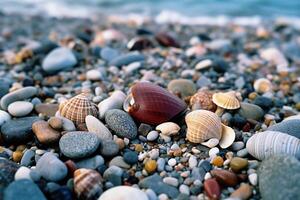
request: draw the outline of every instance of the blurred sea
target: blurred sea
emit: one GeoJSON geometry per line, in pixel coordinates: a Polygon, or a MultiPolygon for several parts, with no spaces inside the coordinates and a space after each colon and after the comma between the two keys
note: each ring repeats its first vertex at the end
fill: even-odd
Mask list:
{"type": "Polygon", "coordinates": [[[63,17],[69,17],[90,18],[98,15],[110,15],[127,16],[135,17],[139,16],[156,18],[156,21],[163,23],[171,21],[175,22],[179,22],[187,24],[198,24],[213,19],[217,23],[221,23],[229,18],[238,18],[254,24],[261,19],[271,19],[281,17],[289,18],[300,23],[300,0],[0,0],[0,12],[9,13],[63,17]]]}

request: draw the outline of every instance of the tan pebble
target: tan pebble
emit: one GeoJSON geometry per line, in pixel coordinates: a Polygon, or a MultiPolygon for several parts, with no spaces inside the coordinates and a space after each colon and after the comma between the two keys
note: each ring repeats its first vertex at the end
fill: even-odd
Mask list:
{"type": "Polygon", "coordinates": [[[250,100],[254,100],[257,96],[258,94],[255,92],[253,92],[249,94],[248,97],[250,100]]]}
{"type": "Polygon", "coordinates": [[[55,117],[51,117],[48,121],[49,125],[54,129],[59,130],[61,130],[63,126],[63,122],[61,118],[55,117]]]}
{"type": "Polygon", "coordinates": [[[239,199],[244,200],[246,200],[250,198],[252,194],[252,188],[249,184],[243,183],[242,183],[238,189],[233,192],[230,196],[230,197],[239,199]]]}
{"type": "Polygon", "coordinates": [[[297,102],[295,106],[298,111],[300,111],[300,102],[298,102],[298,104],[297,102]]]}
{"type": "Polygon", "coordinates": [[[14,162],[20,162],[22,158],[23,154],[21,151],[17,151],[13,152],[13,153],[12,157],[14,162]]]}
{"type": "Polygon", "coordinates": [[[145,169],[148,173],[152,173],[155,172],[157,165],[156,161],[154,160],[148,160],[145,164],[145,169]]]}
{"type": "Polygon", "coordinates": [[[58,142],[61,136],[60,132],[57,131],[51,128],[47,122],[45,121],[39,120],[41,121],[34,122],[32,126],[32,129],[36,136],[39,142],[43,144],[52,144],[58,142]]]}
{"type": "Polygon", "coordinates": [[[135,147],[135,151],[140,152],[144,151],[143,150],[143,146],[140,144],[136,144],[135,147]]]}
{"type": "Polygon", "coordinates": [[[179,157],[183,154],[182,153],[181,149],[177,149],[175,150],[174,150],[173,154],[175,157],[179,157]]]}
{"type": "Polygon", "coordinates": [[[19,145],[18,147],[17,145],[16,151],[24,151],[26,149],[26,145],[19,145]]]}
{"type": "Polygon", "coordinates": [[[178,134],[178,133],[180,129],[180,128],[176,123],[172,122],[166,122],[161,124],[156,127],[156,130],[161,132],[164,136],[165,135],[169,136],[178,134]]]}
{"type": "Polygon", "coordinates": [[[119,138],[116,138],[114,141],[118,144],[119,148],[119,150],[121,150],[125,148],[125,141],[124,143],[123,139],[119,138]]]}
{"type": "Polygon", "coordinates": [[[215,166],[219,167],[223,166],[224,161],[222,157],[221,156],[217,156],[213,158],[215,159],[212,160],[212,164],[215,166]]]}
{"type": "Polygon", "coordinates": [[[235,172],[239,172],[244,169],[248,166],[248,160],[247,160],[243,158],[235,157],[231,160],[230,164],[230,168],[235,172]]]}

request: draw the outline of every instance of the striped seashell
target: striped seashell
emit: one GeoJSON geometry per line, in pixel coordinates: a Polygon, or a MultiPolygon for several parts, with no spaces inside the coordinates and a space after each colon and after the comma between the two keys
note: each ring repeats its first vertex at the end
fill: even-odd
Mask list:
{"type": "Polygon", "coordinates": [[[214,112],[217,108],[217,106],[213,103],[212,98],[213,93],[207,90],[201,90],[199,91],[191,97],[190,102],[190,106],[192,109],[193,110],[201,109],[208,110],[214,112]]]}
{"type": "Polygon", "coordinates": [[[218,106],[222,108],[230,110],[234,109],[238,109],[240,107],[240,103],[238,99],[236,97],[234,92],[230,92],[222,93],[221,92],[213,94],[212,99],[213,102],[218,106]]]}
{"type": "Polygon", "coordinates": [[[77,170],[74,173],[74,190],[76,195],[78,199],[83,200],[91,200],[98,199],[99,197],[102,193],[103,192],[102,185],[103,180],[101,176],[96,170],[82,168],[77,170]]]}
{"type": "Polygon", "coordinates": [[[272,91],[272,83],[270,82],[271,81],[265,78],[261,78],[256,80],[255,79],[253,86],[256,92],[261,93],[265,93],[271,91],[272,91]]]}
{"type": "Polygon", "coordinates": [[[222,126],[220,118],[214,113],[210,111],[204,110],[195,110],[186,115],[185,119],[187,126],[187,134],[186,136],[189,141],[195,143],[202,143],[210,139],[215,138],[219,140],[221,139],[222,133],[222,126]]]}
{"type": "Polygon", "coordinates": [[[96,105],[88,99],[87,95],[83,93],[74,97],[67,101],[62,102],[59,107],[59,109],[60,115],[74,122],[77,126],[86,122],[85,121],[86,116],[91,115],[97,117],[99,113],[96,105]]]}
{"type": "Polygon", "coordinates": [[[280,132],[272,131],[266,131],[264,132],[258,133],[249,138],[247,142],[246,147],[247,151],[254,157],[260,160],[266,159],[267,158],[273,155],[283,154],[290,155],[299,156],[300,150],[300,141],[298,138],[280,132]]]}

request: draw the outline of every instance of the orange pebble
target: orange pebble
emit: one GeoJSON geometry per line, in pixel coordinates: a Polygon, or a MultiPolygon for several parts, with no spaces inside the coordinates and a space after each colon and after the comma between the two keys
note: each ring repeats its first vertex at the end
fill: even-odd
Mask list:
{"type": "Polygon", "coordinates": [[[212,163],[213,165],[219,167],[223,166],[224,161],[222,157],[221,156],[217,156],[213,159],[212,163]]]}

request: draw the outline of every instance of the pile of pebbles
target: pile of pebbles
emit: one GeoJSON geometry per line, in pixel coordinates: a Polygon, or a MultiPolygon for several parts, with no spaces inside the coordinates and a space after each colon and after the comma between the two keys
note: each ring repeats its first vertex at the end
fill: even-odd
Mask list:
{"type": "Polygon", "coordinates": [[[3,16],[0,25],[0,83],[0,199],[97,199],[102,200],[127,199],[151,200],[184,199],[300,199],[300,161],[300,82],[299,78],[300,56],[300,45],[299,28],[279,21],[266,22],[258,27],[231,25],[225,26],[190,26],[159,24],[150,21],[143,24],[137,24],[131,21],[119,23],[107,20],[95,21],[80,19],[52,19],[39,17],[3,16]]]}

